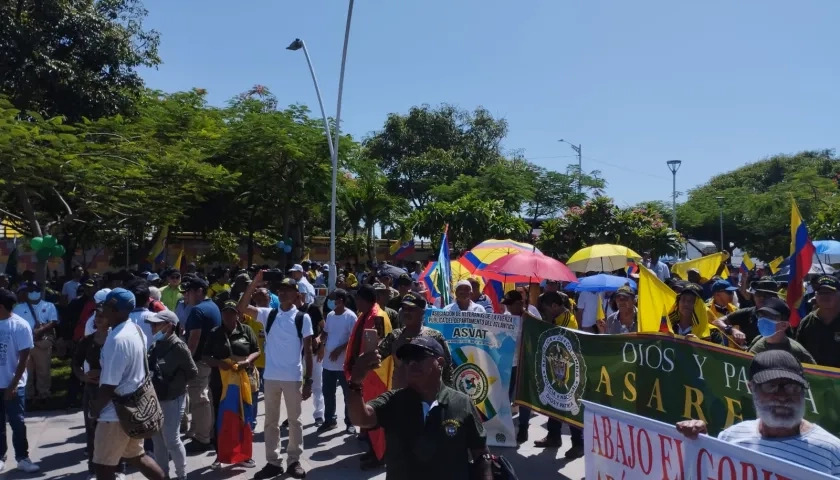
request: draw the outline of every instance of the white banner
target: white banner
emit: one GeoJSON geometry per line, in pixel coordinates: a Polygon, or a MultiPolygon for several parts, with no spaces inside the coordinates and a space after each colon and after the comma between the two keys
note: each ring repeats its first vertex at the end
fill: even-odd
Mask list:
{"type": "Polygon", "coordinates": [[[692,440],[677,432],[675,426],[582,400],[585,406],[584,416],[585,478],[595,480],[638,480],[661,479],[696,480],[809,480],[830,479],[834,477],[770,456],[704,435],[692,440]]]}

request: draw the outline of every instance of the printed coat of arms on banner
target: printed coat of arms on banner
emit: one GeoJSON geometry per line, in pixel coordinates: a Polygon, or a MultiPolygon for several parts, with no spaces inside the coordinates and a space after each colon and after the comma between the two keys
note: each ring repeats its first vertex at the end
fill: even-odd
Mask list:
{"type": "Polygon", "coordinates": [[[580,346],[577,336],[573,331],[559,327],[555,327],[542,332],[537,343],[542,354],[536,356],[534,369],[539,400],[542,404],[563,412],[568,412],[573,415],[577,415],[581,408],[580,400],[586,386],[586,365],[583,357],[579,354],[580,346]]]}

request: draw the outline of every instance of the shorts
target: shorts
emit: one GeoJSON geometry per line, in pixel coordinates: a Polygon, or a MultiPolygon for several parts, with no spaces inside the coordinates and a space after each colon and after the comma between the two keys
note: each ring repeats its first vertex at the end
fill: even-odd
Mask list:
{"type": "Polygon", "coordinates": [[[120,463],[121,458],[128,459],[136,458],[145,454],[143,439],[132,439],[123,430],[119,422],[98,422],[96,426],[93,457],[93,463],[99,465],[115,467],[120,463]]]}

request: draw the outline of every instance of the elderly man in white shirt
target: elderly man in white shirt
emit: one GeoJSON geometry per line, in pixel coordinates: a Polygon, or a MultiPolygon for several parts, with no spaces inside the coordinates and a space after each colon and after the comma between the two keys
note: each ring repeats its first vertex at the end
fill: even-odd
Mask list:
{"type": "Polygon", "coordinates": [[[471,297],[472,291],[472,284],[467,280],[462,280],[457,283],[455,289],[455,301],[444,308],[445,311],[456,312],[464,312],[487,313],[484,307],[472,301],[471,297]]]}

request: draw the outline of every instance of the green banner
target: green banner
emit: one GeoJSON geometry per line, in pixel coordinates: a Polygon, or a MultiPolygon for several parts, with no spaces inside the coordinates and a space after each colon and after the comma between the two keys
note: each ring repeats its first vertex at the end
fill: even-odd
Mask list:
{"type": "MultiPolygon", "coordinates": [[[[701,419],[707,422],[710,434],[716,435],[719,431],[742,420],[757,418],[747,384],[747,374],[752,355],[703,341],[678,338],[670,334],[653,333],[618,335],[597,335],[556,327],[551,324],[525,317],[522,323],[522,347],[518,370],[516,402],[546,415],[581,426],[583,417],[581,399],[673,424],[684,419],[701,419]]],[[[837,436],[840,432],[840,369],[811,366],[805,372],[811,387],[806,396],[806,417],[837,436]]]]}

